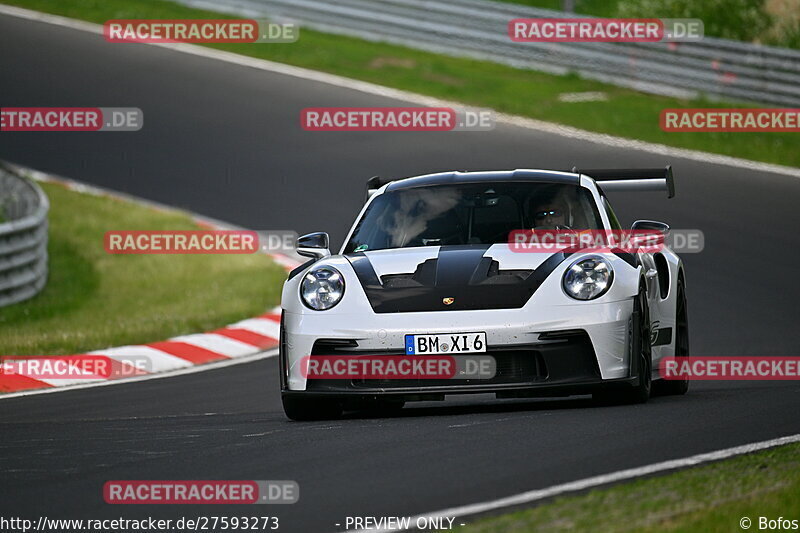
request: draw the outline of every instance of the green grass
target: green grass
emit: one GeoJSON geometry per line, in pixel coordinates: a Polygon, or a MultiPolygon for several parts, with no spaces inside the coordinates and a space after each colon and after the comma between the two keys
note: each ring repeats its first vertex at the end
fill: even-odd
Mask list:
{"type": "Polygon", "coordinates": [[[612,533],[617,532],[655,533],[676,532],[730,533],[740,531],[739,521],[743,516],[752,519],[751,531],[758,531],[758,517],[800,519],[800,445],[792,444],[662,476],[640,480],[606,489],[598,489],[581,495],[561,497],[540,506],[499,516],[477,520],[458,530],[462,533],[473,533],[592,532],[612,533]]]}
{"type": "Polygon", "coordinates": [[[51,202],[49,237],[49,278],[45,289],[33,299],[0,309],[0,355],[71,354],[113,346],[159,341],[175,335],[202,332],[262,313],[278,303],[284,270],[262,254],[230,255],[112,255],[105,252],[103,242],[105,232],[111,230],[190,230],[199,228],[186,214],[175,211],[160,211],[114,198],[75,192],[55,184],[42,184],[51,202]]]}
{"type": "MultiPolygon", "coordinates": [[[[792,166],[800,166],[800,153],[797,149],[797,136],[793,133],[667,133],[659,129],[659,113],[664,108],[697,107],[730,107],[730,104],[711,104],[703,100],[691,101],[655,96],[583,79],[576,75],[558,76],[508,67],[488,62],[443,56],[392,45],[315,32],[304,28],[298,42],[291,44],[217,44],[209,46],[242,54],[332,73],[477,106],[489,107],[502,112],[531,117],[623,137],[792,166]],[[557,99],[562,92],[604,91],[609,99],[603,102],[566,103],[557,99]]],[[[190,8],[159,0],[3,0],[7,3],[99,23],[116,18],[221,18],[220,14],[190,8]]],[[[128,44],[108,44],[123,47],[128,44]]]]}

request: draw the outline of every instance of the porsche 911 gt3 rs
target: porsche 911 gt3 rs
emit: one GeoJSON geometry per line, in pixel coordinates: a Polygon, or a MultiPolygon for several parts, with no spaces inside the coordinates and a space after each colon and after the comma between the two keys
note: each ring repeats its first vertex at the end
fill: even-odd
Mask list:
{"type": "MultiPolygon", "coordinates": [[[[602,250],[564,247],[551,252],[521,253],[508,239],[517,231],[559,232],[623,231],[606,195],[615,191],[664,191],[674,197],[674,180],[670,166],[658,169],[619,169],[558,171],[532,170],[439,173],[390,181],[369,179],[367,200],[337,256],[330,253],[327,233],[314,233],[298,238],[297,252],[312,259],[291,272],[283,288],[280,345],[280,379],[285,415],[294,420],[336,417],[347,409],[396,409],[413,400],[440,400],[451,394],[492,393],[501,398],[591,394],[604,401],[646,402],[654,385],[667,393],[682,394],[689,388],[687,380],[658,381],[658,363],[664,357],[689,355],[685,270],[679,257],[668,248],[610,248],[602,250]],[[333,357],[429,357],[438,353],[458,359],[473,355],[490,356],[495,366],[490,378],[458,375],[440,379],[400,379],[390,376],[327,376],[318,380],[308,374],[309,360],[333,357]]],[[[668,233],[667,224],[640,219],[630,229],[668,233]]]]}

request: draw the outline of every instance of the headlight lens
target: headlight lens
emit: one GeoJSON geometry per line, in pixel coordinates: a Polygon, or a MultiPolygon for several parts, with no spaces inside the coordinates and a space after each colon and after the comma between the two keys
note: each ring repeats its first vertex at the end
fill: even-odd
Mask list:
{"type": "Polygon", "coordinates": [[[563,288],[568,295],[579,300],[591,300],[599,297],[607,292],[613,281],[613,270],[610,264],[600,256],[593,256],[578,260],[567,269],[563,278],[563,288]]]}
{"type": "Polygon", "coordinates": [[[312,269],[305,275],[300,287],[301,298],[308,307],[315,310],[326,310],[335,306],[341,299],[344,293],[345,285],[343,276],[338,270],[330,266],[323,266],[312,269]]]}

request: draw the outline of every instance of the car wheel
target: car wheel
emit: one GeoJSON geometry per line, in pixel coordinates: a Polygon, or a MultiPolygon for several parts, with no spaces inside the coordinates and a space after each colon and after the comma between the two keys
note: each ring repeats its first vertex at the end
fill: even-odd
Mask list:
{"type": "Polygon", "coordinates": [[[629,337],[629,352],[631,356],[631,364],[638,378],[637,385],[628,388],[615,390],[603,391],[594,394],[593,398],[603,404],[631,404],[647,402],[651,394],[652,382],[651,376],[652,362],[652,357],[650,339],[650,318],[645,289],[641,288],[639,293],[634,301],[634,310],[631,317],[631,329],[632,333],[629,337]]]}
{"type": "MultiPolygon", "coordinates": [[[[688,321],[687,301],[683,279],[679,279],[677,285],[676,317],[675,336],[675,357],[689,357],[689,344],[688,321]]],[[[659,394],[670,395],[685,395],[689,388],[689,379],[679,380],[662,380],[656,382],[656,390],[659,394]]]]}
{"type": "Polygon", "coordinates": [[[282,403],[285,414],[289,419],[297,421],[305,421],[334,419],[340,417],[342,413],[342,405],[337,401],[329,399],[307,398],[292,396],[282,396],[282,403]]]}

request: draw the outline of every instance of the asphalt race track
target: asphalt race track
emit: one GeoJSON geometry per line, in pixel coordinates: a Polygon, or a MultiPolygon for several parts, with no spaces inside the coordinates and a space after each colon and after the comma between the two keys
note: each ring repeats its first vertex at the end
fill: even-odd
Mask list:
{"type": "MultiPolygon", "coordinates": [[[[600,408],[585,399],[504,401],[483,398],[411,405],[394,418],[351,417],[336,422],[292,423],[283,418],[275,358],[169,379],[3,400],[0,404],[0,474],[5,490],[0,506],[2,516],[69,518],[277,514],[284,532],[336,531],[347,515],[412,515],[495,498],[612,471],[800,432],[800,386],[795,382],[741,382],[695,383],[685,398],[655,398],[648,405],[600,408]],[[110,506],[102,501],[103,482],[116,479],[295,479],[301,487],[300,501],[296,505],[246,507],[154,506],[110,506]]],[[[362,201],[365,180],[374,175],[397,177],[447,169],[611,167],[674,164],[677,194],[673,201],[653,192],[612,196],[624,224],[641,217],[667,221],[675,228],[699,228],[705,232],[706,248],[701,254],[686,255],[691,341],[694,355],[797,355],[796,324],[800,287],[794,280],[800,260],[797,203],[800,179],[619,149],[507,126],[488,132],[408,133],[313,133],[300,130],[300,109],[313,106],[404,105],[397,102],[332,86],[144,45],[108,44],[98,35],[2,16],[0,22],[0,103],[4,106],[140,107],[145,113],[144,129],[137,133],[0,133],[0,158],[181,207],[255,229],[327,230],[338,246],[362,201]]]]}

